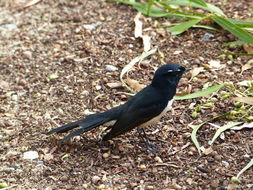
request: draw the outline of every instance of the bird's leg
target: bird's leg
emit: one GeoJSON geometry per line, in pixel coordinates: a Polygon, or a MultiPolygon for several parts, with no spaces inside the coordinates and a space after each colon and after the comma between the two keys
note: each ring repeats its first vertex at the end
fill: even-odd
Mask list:
{"type": "Polygon", "coordinates": [[[149,141],[145,132],[143,128],[137,128],[137,131],[139,135],[143,142],[144,143],[140,143],[141,146],[145,145],[144,146],[146,147],[146,151],[147,150],[154,154],[158,152],[159,152],[159,151],[151,147],[157,146],[154,144],[149,142],[149,141]]]}

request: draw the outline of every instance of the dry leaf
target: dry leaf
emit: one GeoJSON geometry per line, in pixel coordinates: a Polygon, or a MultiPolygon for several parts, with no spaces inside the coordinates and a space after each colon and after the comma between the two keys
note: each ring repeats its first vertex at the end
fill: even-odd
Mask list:
{"type": "Polygon", "coordinates": [[[189,72],[191,73],[191,77],[190,81],[201,72],[204,71],[204,67],[196,67],[198,68],[194,68],[189,72]]]}
{"type": "Polygon", "coordinates": [[[203,152],[204,155],[208,155],[213,152],[213,150],[210,146],[209,148],[205,149],[203,152]]]}
{"type": "Polygon", "coordinates": [[[244,44],[243,47],[245,51],[249,54],[253,54],[253,45],[251,44],[244,44]]]}
{"type": "Polygon", "coordinates": [[[147,86],[144,86],[146,85],[141,84],[136,80],[128,78],[127,77],[126,81],[129,87],[133,89],[137,92],[138,92],[147,86]]]}
{"type": "Polygon", "coordinates": [[[147,52],[143,52],[140,56],[136,57],[130,61],[130,63],[125,66],[122,70],[120,74],[120,79],[123,85],[124,86],[130,90],[131,92],[131,90],[125,83],[123,79],[123,77],[126,73],[130,71],[137,62],[141,62],[142,60],[150,55],[154,54],[155,53],[157,49],[155,48],[147,52]]]}
{"type": "Polygon", "coordinates": [[[223,66],[221,65],[219,60],[210,60],[208,63],[210,67],[210,68],[219,69],[223,66]]]}
{"type": "Polygon", "coordinates": [[[145,52],[149,51],[151,47],[151,42],[150,44],[151,37],[147,36],[148,35],[144,35],[142,36],[144,49],[145,52]]]}
{"type": "Polygon", "coordinates": [[[3,90],[8,90],[10,86],[8,82],[2,80],[1,82],[0,80],[0,88],[5,89],[3,90]]]}
{"type": "Polygon", "coordinates": [[[241,75],[245,70],[252,69],[253,67],[253,59],[249,60],[246,64],[242,66],[241,71],[241,75]]]}
{"type": "Polygon", "coordinates": [[[43,155],[43,160],[48,161],[54,159],[54,157],[52,153],[47,153],[43,155]]]}
{"type": "Polygon", "coordinates": [[[27,2],[23,7],[23,8],[27,8],[36,4],[40,2],[42,0],[31,0],[27,2]]]}
{"type": "Polygon", "coordinates": [[[249,128],[253,129],[253,122],[251,123],[246,123],[240,126],[236,126],[231,128],[233,130],[240,130],[245,128],[249,128]]]}
{"type": "Polygon", "coordinates": [[[237,101],[251,105],[253,105],[253,97],[236,97],[232,99],[235,101],[237,101]]]}
{"type": "Polygon", "coordinates": [[[183,96],[191,93],[192,89],[192,85],[190,84],[188,84],[188,85],[184,90],[179,92],[178,90],[176,93],[176,95],[179,96],[183,96]]]}
{"type": "Polygon", "coordinates": [[[138,13],[135,17],[134,19],[135,25],[135,31],[134,32],[135,38],[142,37],[142,22],[138,19],[140,19],[141,14],[139,11],[138,13]]]}
{"type": "Polygon", "coordinates": [[[218,129],[222,126],[211,123],[207,123],[210,125],[216,128],[217,129],[218,129]]]}
{"type": "Polygon", "coordinates": [[[121,82],[114,82],[112,83],[107,83],[107,87],[108,86],[113,89],[116,88],[121,88],[122,86],[121,82]]]}
{"type": "Polygon", "coordinates": [[[135,38],[139,38],[138,37],[142,38],[143,43],[144,51],[145,52],[149,51],[151,47],[150,39],[152,38],[146,35],[142,35],[142,27],[143,23],[140,20],[141,13],[140,12],[135,16],[134,20],[135,24],[135,30],[134,32],[135,38]]]}

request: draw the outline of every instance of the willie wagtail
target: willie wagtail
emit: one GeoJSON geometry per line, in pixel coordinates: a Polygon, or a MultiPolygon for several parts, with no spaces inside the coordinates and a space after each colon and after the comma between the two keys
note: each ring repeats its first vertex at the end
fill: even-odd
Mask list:
{"type": "Polygon", "coordinates": [[[66,141],[70,139],[71,137],[79,135],[83,133],[99,126],[103,124],[110,123],[110,125],[106,130],[108,133],[103,136],[103,141],[109,140],[115,137],[125,133],[137,127],[141,128],[147,126],[151,125],[158,121],[171,107],[178,83],[184,72],[191,70],[179,65],[174,63],[164,65],[157,69],[151,84],[146,87],[139,92],[124,104],[113,108],[107,111],[90,115],[85,118],[54,129],[46,133],[49,134],[56,133],[63,133],[73,129],[78,128],[72,133],[71,133],[61,140],[66,141]]]}

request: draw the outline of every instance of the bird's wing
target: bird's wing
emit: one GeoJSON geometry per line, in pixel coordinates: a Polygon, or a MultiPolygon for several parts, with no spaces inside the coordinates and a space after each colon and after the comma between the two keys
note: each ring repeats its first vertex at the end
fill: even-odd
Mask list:
{"type": "Polygon", "coordinates": [[[116,123],[112,126],[110,132],[109,132],[104,136],[103,140],[109,140],[119,135],[131,130],[136,127],[141,125],[142,124],[147,122],[160,114],[165,108],[167,106],[168,100],[165,99],[158,93],[153,89],[146,88],[135,96],[128,103],[130,104],[127,107],[118,119],[116,123]]]}

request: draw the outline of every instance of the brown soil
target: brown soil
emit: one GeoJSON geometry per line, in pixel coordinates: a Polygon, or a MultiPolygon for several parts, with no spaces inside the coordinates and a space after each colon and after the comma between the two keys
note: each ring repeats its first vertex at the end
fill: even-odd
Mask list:
{"type": "MultiPolygon", "coordinates": [[[[101,1],[66,0],[54,1],[45,0],[27,8],[18,8],[14,1],[0,2],[0,141],[0,183],[4,182],[16,189],[149,189],[253,189],[253,172],[252,167],[241,176],[241,184],[234,184],[231,180],[253,157],[253,130],[229,131],[225,132],[225,140],[218,139],[212,147],[213,151],[209,154],[200,157],[190,138],[191,128],[187,125],[192,123],[196,124],[232,109],[233,105],[230,100],[216,102],[214,109],[205,109],[197,120],[191,117],[191,104],[204,102],[207,98],[202,98],[174,102],[174,109],[156,125],[146,129],[148,136],[157,146],[159,153],[155,156],[145,151],[137,144],[141,141],[134,131],[115,139],[108,145],[99,144],[102,134],[101,128],[91,131],[68,143],[59,144],[60,135],[46,136],[45,132],[51,129],[83,117],[88,111],[97,112],[106,110],[127,100],[129,96],[126,89],[120,88],[112,89],[106,84],[119,81],[120,70],[131,60],[142,53],[142,41],[134,38],[134,18],[137,12],[129,6],[101,1]],[[39,158],[31,161],[23,160],[23,153],[31,150],[39,152],[39,158]],[[99,23],[97,27],[91,31],[84,29],[81,25],[99,23]],[[113,72],[107,71],[104,65],[114,65],[119,69],[113,72]],[[8,28],[5,24],[14,24],[8,28]]],[[[205,83],[215,84],[230,81],[235,83],[245,80],[252,80],[252,71],[247,70],[241,74],[241,66],[248,62],[249,57],[236,57],[231,61],[225,56],[219,56],[223,49],[222,44],[234,40],[233,36],[224,31],[212,31],[201,29],[191,29],[179,36],[172,36],[161,28],[168,20],[142,17],[146,34],[152,37],[152,45],[158,47],[160,52],[145,60],[141,66],[130,73],[130,77],[144,84],[149,84],[155,69],[165,63],[176,62],[188,67],[199,67],[205,65],[211,60],[220,60],[225,67],[219,70],[208,70],[198,75],[199,81],[189,81],[191,75],[185,75],[179,86],[181,91],[190,84],[193,92],[201,89],[205,83]],[[203,37],[206,32],[215,35],[210,41],[204,41],[203,37]]],[[[250,0],[227,0],[217,4],[230,17],[244,19],[252,17],[252,4],[250,0]]],[[[216,129],[208,125],[198,132],[199,142],[207,148],[207,143],[213,136],[216,129]]],[[[230,51],[245,53],[242,47],[230,51]]],[[[224,124],[226,120],[219,120],[216,124],[224,124]]]]}

